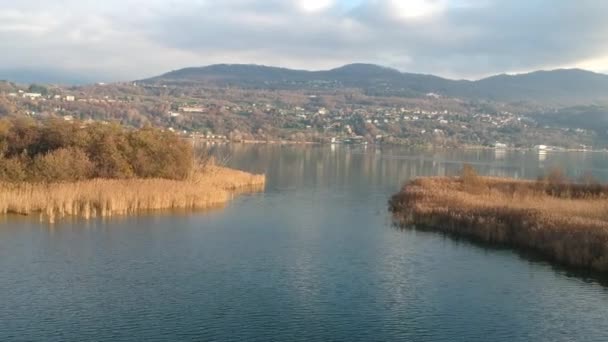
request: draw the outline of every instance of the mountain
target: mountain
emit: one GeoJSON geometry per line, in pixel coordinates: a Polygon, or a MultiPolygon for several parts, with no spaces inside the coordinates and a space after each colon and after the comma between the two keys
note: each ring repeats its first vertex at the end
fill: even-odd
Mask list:
{"type": "Polygon", "coordinates": [[[450,81],[439,77],[413,74],[404,74],[395,69],[369,64],[351,64],[325,71],[308,71],[258,65],[238,64],[220,64],[203,67],[194,67],[181,69],[142,81],[147,82],[173,82],[202,83],[232,86],[247,85],[252,85],[263,88],[270,86],[280,88],[306,83],[327,83],[347,87],[363,87],[378,83],[407,84],[426,82],[432,79],[437,80],[450,81]]]}
{"type": "Polygon", "coordinates": [[[306,79],[310,72],[283,68],[254,65],[235,65],[219,64],[205,67],[196,68],[187,68],[173,71],[158,77],[154,79],[163,79],[183,81],[206,81],[222,83],[241,82],[245,83],[254,82],[273,82],[306,79]]]}
{"type": "Polygon", "coordinates": [[[602,98],[608,97],[608,75],[601,74],[579,69],[559,69],[551,71],[538,71],[530,73],[517,75],[500,75],[491,77],[475,82],[476,90],[483,96],[491,98],[496,96],[500,99],[513,100],[523,97],[531,99],[553,98],[560,99],[570,99],[576,102],[587,102],[602,98]]]}
{"type": "Polygon", "coordinates": [[[608,76],[579,69],[562,69],[514,75],[498,75],[476,81],[460,80],[452,80],[432,75],[405,73],[389,68],[371,64],[352,64],[325,71],[309,71],[256,65],[234,64],[219,64],[203,67],[184,68],[139,82],[148,83],[208,85],[271,89],[316,89],[359,88],[371,95],[416,97],[432,93],[450,97],[509,102],[520,101],[567,105],[588,104],[608,104],[608,76]]]}
{"type": "Polygon", "coordinates": [[[554,127],[573,128],[577,128],[594,131],[603,139],[608,139],[608,106],[582,106],[568,107],[546,113],[537,113],[531,116],[542,125],[546,125],[554,127]]]}

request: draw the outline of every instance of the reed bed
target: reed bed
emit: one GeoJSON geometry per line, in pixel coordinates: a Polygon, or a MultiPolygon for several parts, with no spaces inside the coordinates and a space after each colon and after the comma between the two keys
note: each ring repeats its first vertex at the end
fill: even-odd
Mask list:
{"type": "Polygon", "coordinates": [[[134,214],[142,211],[176,209],[203,209],[223,204],[230,200],[237,191],[258,191],[264,188],[265,176],[252,174],[217,166],[210,166],[202,170],[194,173],[185,180],[153,179],[127,179],[123,180],[105,179],[97,179],[63,183],[0,183],[0,214],[40,215],[41,219],[50,222],[69,216],[88,218],[134,214]]]}
{"type": "Polygon", "coordinates": [[[424,178],[414,180],[404,186],[389,202],[390,208],[399,224],[440,231],[459,236],[464,236],[485,242],[504,244],[534,250],[556,261],[567,265],[607,272],[608,268],[608,190],[605,186],[577,184],[554,184],[541,181],[529,181],[469,176],[460,177],[424,178]]]}

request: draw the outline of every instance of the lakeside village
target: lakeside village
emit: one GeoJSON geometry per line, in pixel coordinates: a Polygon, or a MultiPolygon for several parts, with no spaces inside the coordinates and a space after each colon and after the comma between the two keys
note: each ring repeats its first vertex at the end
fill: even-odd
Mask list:
{"type": "MultiPolygon", "coordinates": [[[[24,114],[31,117],[60,117],[67,121],[80,120],[86,124],[94,122],[118,122],[136,127],[148,123],[158,126],[188,138],[216,142],[319,143],[336,144],[405,144],[418,147],[459,147],[509,149],[535,149],[542,153],[549,151],[581,151],[604,150],[584,143],[592,140],[594,132],[580,128],[561,128],[541,126],[528,116],[507,111],[485,112],[476,108],[468,110],[465,105],[457,106],[458,110],[437,108],[433,103],[441,101],[440,95],[429,93],[419,105],[399,106],[382,104],[325,106],[317,100],[318,95],[307,95],[310,104],[292,105],[255,100],[239,101],[219,101],[214,99],[184,98],[166,96],[160,97],[142,93],[134,94],[107,86],[110,91],[81,91],[77,88],[70,89],[60,88],[50,91],[43,87],[30,86],[29,89],[0,90],[0,117],[13,114],[24,114]]],[[[105,88],[105,84],[96,84],[95,89],[105,88]]]]}

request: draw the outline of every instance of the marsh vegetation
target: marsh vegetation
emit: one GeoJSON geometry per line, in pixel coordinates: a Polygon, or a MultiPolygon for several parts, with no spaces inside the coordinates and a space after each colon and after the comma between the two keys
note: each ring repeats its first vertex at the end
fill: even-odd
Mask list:
{"type": "Polygon", "coordinates": [[[64,216],[77,216],[86,218],[130,214],[145,210],[206,208],[224,203],[230,199],[235,190],[247,188],[253,190],[262,188],[266,177],[230,169],[217,165],[207,153],[195,154],[190,143],[181,139],[172,133],[152,128],[130,130],[117,125],[87,124],[57,121],[37,122],[26,120],[0,121],[0,214],[39,214],[43,220],[53,221],[64,216]]]}
{"type": "Polygon", "coordinates": [[[491,243],[505,244],[535,250],[563,264],[602,271],[608,271],[608,186],[599,184],[589,177],[577,182],[568,181],[560,170],[553,170],[546,176],[534,181],[484,177],[478,176],[473,168],[465,166],[460,177],[436,177],[421,178],[411,181],[389,200],[389,206],[399,224],[424,229],[437,230],[460,236],[464,236],[491,243]]]}

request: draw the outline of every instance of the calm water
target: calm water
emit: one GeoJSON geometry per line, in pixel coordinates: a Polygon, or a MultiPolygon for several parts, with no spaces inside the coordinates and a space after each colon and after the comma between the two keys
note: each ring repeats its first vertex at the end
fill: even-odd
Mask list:
{"type": "Polygon", "coordinates": [[[608,181],[608,158],[601,154],[547,154],[483,151],[413,152],[399,149],[321,148],[235,146],[219,151],[232,166],[268,174],[267,192],[240,197],[224,209],[190,215],[153,215],[104,221],[66,222],[51,227],[25,218],[0,221],[0,341],[396,341],[608,341],[608,282],[592,275],[577,274],[550,265],[534,257],[457,241],[438,234],[394,229],[385,208],[388,197],[405,181],[414,176],[455,174],[465,160],[486,174],[533,178],[554,165],[565,165],[572,176],[589,171],[608,181]]]}

